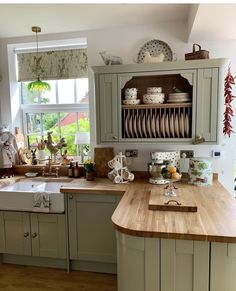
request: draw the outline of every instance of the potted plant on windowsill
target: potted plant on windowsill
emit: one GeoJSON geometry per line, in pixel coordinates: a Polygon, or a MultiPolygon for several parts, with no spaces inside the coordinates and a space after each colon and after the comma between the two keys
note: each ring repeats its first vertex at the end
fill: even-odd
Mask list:
{"type": "Polygon", "coordinates": [[[94,180],[95,172],[95,163],[90,159],[89,159],[84,162],[84,166],[86,178],[89,182],[90,181],[94,180]]]}

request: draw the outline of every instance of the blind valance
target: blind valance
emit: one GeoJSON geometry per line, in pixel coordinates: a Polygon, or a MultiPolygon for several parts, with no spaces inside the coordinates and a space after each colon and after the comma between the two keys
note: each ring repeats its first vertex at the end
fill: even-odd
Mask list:
{"type": "Polygon", "coordinates": [[[87,57],[87,48],[82,48],[80,49],[76,49],[62,50],[43,52],[39,52],[37,57],[36,53],[21,53],[17,54],[18,70],[18,81],[31,81],[37,79],[36,61],[38,64],[38,72],[41,79],[44,80],[70,79],[83,78],[87,77],[88,66],[87,57]]]}

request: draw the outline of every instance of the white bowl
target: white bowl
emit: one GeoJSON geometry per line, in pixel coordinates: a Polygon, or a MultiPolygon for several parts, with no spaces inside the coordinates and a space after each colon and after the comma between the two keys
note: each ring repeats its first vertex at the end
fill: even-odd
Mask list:
{"type": "Polygon", "coordinates": [[[125,99],[128,100],[133,100],[137,99],[137,94],[133,95],[125,95],[125,99]]]}
{"type": "Polygon", "coordinates": [[[155,94],[163,92],[162,91],[162,87],[148,87],[147,90],[147,94],[155,94]]]}
{"type": "Polygon", "coordinates": [[[143,103],[147,104],[154,103],[163,103],[164,101],[164,93],[159,93],[157,94],[147,94],[143,95],[143,103]]]}
{"type": "Polygon", "coordinates": [[[136,94],[137,96],[137,90],[138,92],[137,88],[126,88],[125,91],[125,95],[135,95],[136,94]]]}
{"type": "Polygon", "coordinates": [[[140,104],[140,99],[135,99],[133,100],[123,100],[123,104],[126,105],[136,105],[140,104]]]}

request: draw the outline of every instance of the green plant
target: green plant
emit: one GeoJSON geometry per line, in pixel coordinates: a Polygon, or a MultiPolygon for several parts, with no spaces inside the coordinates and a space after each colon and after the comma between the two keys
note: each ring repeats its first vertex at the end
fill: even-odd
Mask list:
{"type": "Polygon", "coordinates": [[[84,167],[85,171],[90,172],[96,171],[95,170],[95,163],[90,159],[86,160],[84,163],[84,167]]]}

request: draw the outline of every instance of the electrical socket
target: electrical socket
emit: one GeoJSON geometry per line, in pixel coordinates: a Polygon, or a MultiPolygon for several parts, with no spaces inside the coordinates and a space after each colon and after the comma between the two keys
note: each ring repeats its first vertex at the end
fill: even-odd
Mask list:
{"type": "Polygon", "coordinates": [[[194,156],[194,150],[180,150],[180,157],[183,158],[183,154],[187,155],[184,157],[186,158],[193,158],[194,156]]]}
{"type": "Polygon", "coordinates": [[[138,157],[138,150],[136,149],[127,149],[129,150],[125,150],[125,156],[128,157],[138,157]]]}

